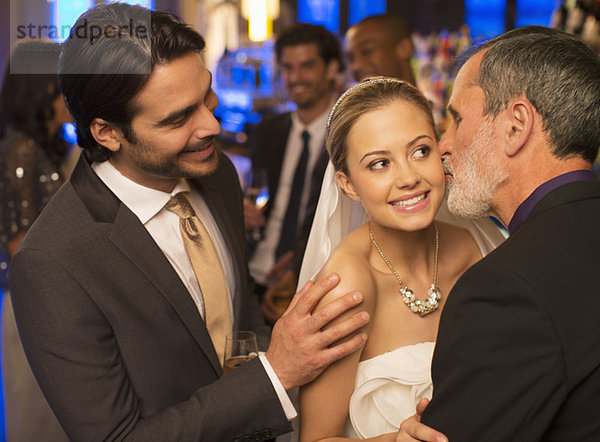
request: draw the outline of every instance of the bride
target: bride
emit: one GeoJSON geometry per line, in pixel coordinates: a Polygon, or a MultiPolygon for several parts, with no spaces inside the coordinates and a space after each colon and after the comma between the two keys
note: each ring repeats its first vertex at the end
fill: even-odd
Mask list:
{"type": "Polygon", "coordinates": [[[363,293],[364,301],[359,308],[368,310],[372,318],[365,330],[369,338],[362,349],[329,367],[320,377],[300,390],[300,440],[317,440],[339,437],[384,440],[392,440],[401,422],[413,414],[420,399],[432,397],[432,385],[429,371],[441,312],[453,285],[464,272],[504,238],[490,220],[476,221],[454,219],[444,205],[445,178],[429,103],[416,88],[397,79],[378,77],[359,83],[344,93],[333,108],[328,121],[327,148],[331,163],[326,173],[319,203],[300,276],[300,285],[320,273],[337,272],[341,277],[341,283],[322,301],[323,305],[353,289],[363,293]]]}

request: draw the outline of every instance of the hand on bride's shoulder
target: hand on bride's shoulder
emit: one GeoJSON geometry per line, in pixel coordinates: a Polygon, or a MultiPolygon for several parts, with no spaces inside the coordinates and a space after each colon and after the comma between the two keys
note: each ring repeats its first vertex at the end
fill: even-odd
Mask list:
{"type": "MultiPolygon", "coordinates": [[[[359,308],[373,314],[376,291],[376,284],[368,261],[369,251],[371,245],[368,236],[368,229],[365,224],[347,235],[336,248],[316,278],[317,280],[330,273],[334,272],[340,274],[340,282],[335,289],[326,295],[316,309],[319,309],[335,299],[351,291],[360,291],[365,299],[359,308]]],[[[343,316],[352,315],[354,311],[349,311],[343,316]]]]}

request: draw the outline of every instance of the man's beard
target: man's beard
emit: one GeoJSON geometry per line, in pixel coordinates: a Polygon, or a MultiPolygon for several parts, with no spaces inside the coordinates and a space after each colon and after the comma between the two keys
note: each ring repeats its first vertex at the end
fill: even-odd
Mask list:
{"type": "MultiPolygon", "coordinates": [[[[191,169],[180,163],[177,155],[166,157],[158,155],[154,149],[134,135],[134,140],[136,144],[136,150],[132,152],[132,157],[139,168],[158,176],[173,178],[181,178],[198,179],[210,175],[217,169],[219,162],[217,151],[219,151],[215,141],[215,149],[213,153],[203,161],[202,167],[195,167],[191,169]]],[[[208,137],[198,141],[192,145],[186,146],[184,151],[194,151],[214,140],[214,137],[208,137]]]]}
{"type": "Polygon", "coordinates": [[[460,159],[460,169],[456,175],[452,167],[448,164],[444,164],[445,170],[453,174],[453,179],[447,184],[448,202],[448,209],[456,215],[469,218],[477,218],[485,216],[490,210],[490,202],[499,186],[506,180],[507,174],[498,164],[495,160],[493,153],[494,139],[492,122],[486,121],[477,131],[470,146],[463,147],[460,159]]]}
{"type": "Polygon", "coordinates": [[[310,92],[307,96],[294,97],[292,101],[294,102],[299,109],[309,109],[313,107],[317,101],[318,101],[319,97],[310,84],[302,84],[312,90],[310,92]]]}

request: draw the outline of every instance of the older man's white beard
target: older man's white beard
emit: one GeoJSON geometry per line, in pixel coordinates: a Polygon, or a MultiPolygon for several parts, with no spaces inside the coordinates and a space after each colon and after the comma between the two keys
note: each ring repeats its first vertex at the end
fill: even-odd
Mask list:
{"type": "Polygon", "coordinates": [[[448,197],[448,207],[451,212],[459,216],[470,218],[477,218],[485,216],[490,211],[490,202],[498,187],[503,183],[507,176],[494,159],[493,151],[494,137],[493,128],[491,122],[487,122],[478,129],[470,146],[464,147],[460,158],[455,158],[460,163],[460,169],[455,175],[453,167],[446,167],[453,175],[453,180],[447,185],[448,197]]]}

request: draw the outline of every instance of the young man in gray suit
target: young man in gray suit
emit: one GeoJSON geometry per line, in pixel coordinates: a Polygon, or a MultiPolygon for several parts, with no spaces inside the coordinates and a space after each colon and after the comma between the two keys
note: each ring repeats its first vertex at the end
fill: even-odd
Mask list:
{"type": "Polygon", "coordinates": [[[311,381],[329,364],[362,346],[365,338],[360,332],[344,339],[368,322],[368,315],[359,313],[350,320],[322,331],[330,320],[361,302],[361,294],[353,293],[312,316],[313,307],[338,281],[336,274],[302,290],[274,329],[267,352],[223,376],[224,336],[235,330],[254,330],[266,341],[269,336],[252,290],[247,268],[241,193],[234,168],[226,156],[220,153],[214,139],[221,128],[212,114],[218,103],[200,53],[205,44],[201,36],[168,14],[117,3],[95,7],[79,19],[63,49],[60,64],[62,88],[78,129],[78,142],[85,151],[73,173],[29,231],[11,265],[11,295],[26,354],[42,390],[69,437],[74,440],[215,441],[269,439],[290,430],[295,411],[285,391],[311,381]]]}

